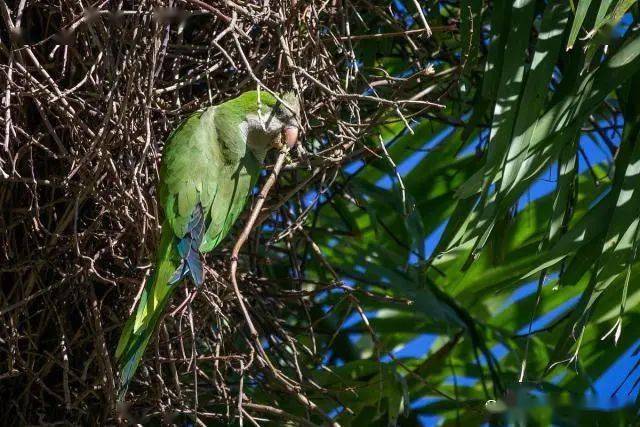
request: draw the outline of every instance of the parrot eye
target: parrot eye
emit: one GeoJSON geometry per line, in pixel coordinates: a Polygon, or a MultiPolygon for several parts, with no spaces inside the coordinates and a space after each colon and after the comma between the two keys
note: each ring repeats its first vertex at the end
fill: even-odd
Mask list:
{"type": "Polygon", "coordinates": [[[278,117],[280,119],[287,117],[287,113],[286,108],[285,108],[279,103],[278,103],[275,108],[275,113],[277,118],[278,117]]]}

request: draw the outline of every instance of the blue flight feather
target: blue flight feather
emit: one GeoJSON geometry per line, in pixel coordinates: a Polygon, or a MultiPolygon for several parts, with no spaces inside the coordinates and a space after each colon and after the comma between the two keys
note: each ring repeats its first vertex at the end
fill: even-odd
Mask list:
{"type": "Polygon", "coordinates": [[[180,261],[180,264],[173,274],[169,280],[168,284],[172,285],[178,282],[184,278],[189,272],[189,267],[187,263],[185,263],[184,259],[180,261]]]}
{"type": "Polygon", "coordinates": [[[199,253],[195,251],[191,251],[189,255],[187,256],[186,261],[193,281],[196,286],[198,286],[203,283],[203,269],[202,264],[199,253]]]}
{"type": "Polygon", "coordinates": [[[169,283],[173,284],[178,282],[188,275],[190,275],[193,282],[196,286],[202,285],[204,278],[204,273],[199,248],[203,240],[205,229],[203,208],[199,203],[193,210],[185,235],[179,241],[177,245],[178,252],[181,258],[180,264],[170,279],[169,283]]]}

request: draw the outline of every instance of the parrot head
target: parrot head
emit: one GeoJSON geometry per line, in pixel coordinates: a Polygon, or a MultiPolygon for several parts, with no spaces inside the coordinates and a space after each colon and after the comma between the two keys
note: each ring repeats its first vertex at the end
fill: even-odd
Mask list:
{"type": "Polygon", "coordinates": [[[276,97],[267,92],[248,91],[231,102],[239,106],[245,111],[241,126],[246,130],[247,140],[246,138],[247,147],[253,152],[256,157],[262,161],[270,148],[279,147],[285,144],[291,148],[297,143],[300,124],[300,103],[293,92],[288,92],[276,97]]]}

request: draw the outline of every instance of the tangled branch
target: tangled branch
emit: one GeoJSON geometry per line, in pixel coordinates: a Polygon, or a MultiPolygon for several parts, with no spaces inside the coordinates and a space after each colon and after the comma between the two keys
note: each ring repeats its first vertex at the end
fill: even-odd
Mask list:
{"type": "Polygon", "coordinates": [[[69,2],[24,0],[8,4],[0,0],[2,110],[0,116],[0,357],[1,421],[19,418],[25,423],[66,421],[72,423],[105,422],[119,418],[140,422],[156,417],[228,420],[267,416],[313,425],[313,411],[330,423],[322,402],[339,403],[336,393],[310,381],[307,372],[319,366],[333,340],[318,338],[314,295],[336,289],[346,296],[363,291],[376,298],[390,298],[341,284],[338,272],[331,283],[314,282],[305,276],[306,258],[317,255],[310,218],[323,206],[319,198],[330,197],[343,166],[356,161],[371,161],[386,155],[376,138],[375,127],[400,121],[410,131],[412,119],[443,107],[437,100],[446,93],[436,84],[430,64],[430,33],[453,31],[453,27],[431,27],[421,15],[418,29],[406,29],[390,10],[368,0],[317,2],[310,0],[263,2],[244,1],[206,2],[199,0],[178,1],[95,2],[90,10],[69,2]],[[207,258],[209,277],[200,293],[186,286],[184,297],[175,299],[131,389],[132,405],[115,409],[113,351],[121,327],[151,270],[161,215],[154,196],[163,141],[179,122],[193,112],[259,86],[276,93],[293,88],[303,101],[304,144],[285,165],[286,153],[281,151],[247,218],[241,222],[241,232],[228,239],[228,245],[207,258]],[[405,61],[413,74],[398,77],[362,63],[353,45],[379,39],[394,41],[388,53],[405,61]],[[304,409],[303,414],[253,400],[248,391],[273,394],[274,402],[292,396],[304,409]],[[275,265],[289,275],[276,277],[266,270],[275,265]],[[386,30],[369,39],[378,27],[386,30]],[[368,23],[359,16],[367,11],[368,23]]]}

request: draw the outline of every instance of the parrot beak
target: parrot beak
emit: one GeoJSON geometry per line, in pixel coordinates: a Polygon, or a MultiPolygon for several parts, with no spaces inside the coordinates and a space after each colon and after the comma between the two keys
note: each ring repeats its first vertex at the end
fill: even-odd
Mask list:
{"type": "Polygon", "coordinates": [[[286,126],[283,131],[283,138],[285,142],[289,148],[293,148],[296,144],[298,140],[298,131],[299,133],[298,127],[294,126],[286,126]]]}

